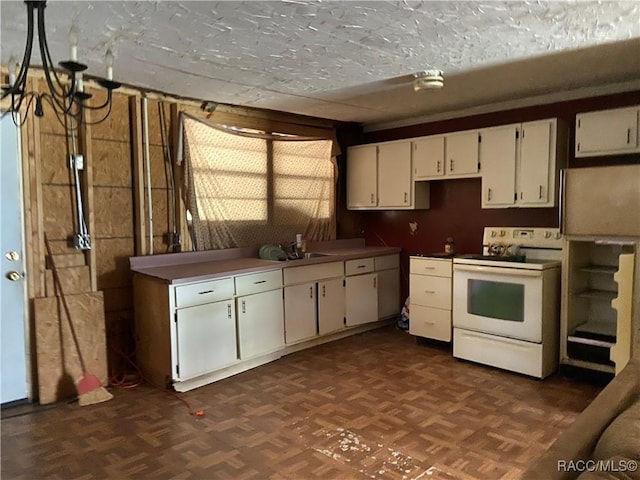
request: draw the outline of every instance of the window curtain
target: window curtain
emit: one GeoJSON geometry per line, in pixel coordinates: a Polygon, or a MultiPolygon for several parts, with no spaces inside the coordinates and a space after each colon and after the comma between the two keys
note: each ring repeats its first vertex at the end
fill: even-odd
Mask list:
{"type": "Polygon", "coordinates": [[[316,138],[258,132],[217,125],[182,113],[181,121],[182,162],[184,166],[184,187],[187,207],[191,215],[191,230],[195,250],[204,250],[256,246],[267,243],[284,243],[293,241],[298,233],[305,234],[308,240],[316,241],[336,239],[336,196],[337,170],[336,156],[340,153],[334,138],[316,138]]]}

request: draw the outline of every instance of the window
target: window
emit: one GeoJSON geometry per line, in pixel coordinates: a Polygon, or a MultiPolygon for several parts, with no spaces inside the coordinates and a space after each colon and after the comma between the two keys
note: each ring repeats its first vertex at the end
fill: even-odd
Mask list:
{"type": "Polygon", "coordinates": [[[311,240],[325,240],[335,238],[335,170],[331,155],[332,140],[311,140],[290,136],[266,135],[262,132],[252,131],[235,132],[215,127],[189,117],[183,117],[183,123],[187,204],[192,216],[194,242],[197,250],[251,246],[267,243],[279,243],[293,240],[296,233],[304,233],[311,240]]]}

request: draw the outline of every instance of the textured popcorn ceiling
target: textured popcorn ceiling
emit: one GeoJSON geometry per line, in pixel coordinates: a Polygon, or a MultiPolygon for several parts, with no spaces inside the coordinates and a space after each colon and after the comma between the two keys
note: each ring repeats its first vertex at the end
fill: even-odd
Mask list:
{"type": "MultiPolygon", "coordinates": [[[[286,1],[163,2],[87,2],[49,1],[46,11],[47,34],[54,62],[69,58],[68,31],[73,22],[80,32],[79,60],[89,64],[89,74],[104,76],[102,58],[108,46],[115,52],[114,78],[125,83],[188,97],[224,103],[273,109],[339,120],[377,124],[483,106],[564,91],[615,85],[622,90],[640,86],[640,1],[573,2],[369,1],[317,2],[290,0],[286,1]],[[413,72],[435,67],[445,72],[445,89],[414,93],[411,82],[413,72]]],[[[1,62],[5,66],[11,54],[21,58],[26,34],[26,10],[22,1],[0,1],[1,26],[1,62]]],[[[36,50],[33,63],[41,63],[36,50]]]]}

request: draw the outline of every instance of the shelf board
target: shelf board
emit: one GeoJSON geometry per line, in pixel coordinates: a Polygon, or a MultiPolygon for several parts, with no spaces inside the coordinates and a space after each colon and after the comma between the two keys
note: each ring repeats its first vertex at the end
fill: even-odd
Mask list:
{"type": "Polygon", "coordinates": [[[606,300],[611,301],[617,297],[617,292],[602,290],[588,289],[590,290],[585,290],[580,292],[576,292],[576,295],[581,297],[588,298],[592,298],[606,300]]]}
{"type": "Polygon", "coordinates": [[[567,337],[567,341],[570,342],[583,344],[606,348],[611,348],[616,344],[607,341],[588,338],[577,336],[571,335],[567,337]]]}
{"type": "Polygon", "coordinates": [[[590,273],[605,274],[613,275],[617,272],[617,268],[612,266],[594,265],[590,265],[585,267],[581,267],[580,270],[586,272],[590,273]]]}
{"type": "Polygon", "coordinates": [[[570,358],[565,358],[561,360],[562,364],[575,366],[577,367],[609,373],[615,373],[615,367],[613,366],[592,362],[570,358]]]}
{"type": "Polygon", "coordinates": [[[579,336],[580,332],[584,332],[586,334],[603,335],[613,337],[615,338],[617,334],[617,326],[615,322],[598,321],[592,320],[581,324],[574,328],[574,334],[579,336]]]}

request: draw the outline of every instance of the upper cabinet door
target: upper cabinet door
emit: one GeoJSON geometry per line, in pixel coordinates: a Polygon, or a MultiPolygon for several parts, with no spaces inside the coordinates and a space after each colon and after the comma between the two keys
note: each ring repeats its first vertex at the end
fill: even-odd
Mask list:
{"type": "Polygon", "coordinates": [[[408,140],[404,142],[378,144],[378,207],[408,207],[411,203],[411,142],[408,140]]]}
{"type": "Polygon", "coordinates": [[[482,140],[480,144],[480,159],[482,167],[482,208],[503,207],[513,205],[515,201],[515,173],[516,165],[518,125],[508,125],[503,127],[492,128],[482,131],[482,140]]]}
{"type": "Polygon", "coordinates": [[[518,203],[543,206],[553,201],[554,180],[550,178],[550,172],[554,172],[555,163],[554,159],[555,143],[552,134],[555,130],[555,120],[545,120],[538,122],[523,123],[521,134],[520,165],[518,178],[519,190],[518,203]]]}
{"type": "Polygon", "coordinates": [[[639,114],[640,106],[584,113],[576,115],[576,130],[575,157],[583,157],[640,152],[640,146],[638,136],[639,114]]]}
{"type": "Polygon", "coordinates": [[[445,137],[441,135],[429,137],[421,138],[412,142],[413,146],[413,153],[414,179],[420,179],[441,178],[445,172],[445,137]]]}
{"type": "Polygon", "coordinates": [[[377,156],[376,145],[366,145],[364,146],[352,147],[348,149],[347,160],[347,204],[348,208],[369,208],[377,206],[377,156]]]}
{"type": "Polygon", "coordinates": [[[458,133],[446,135],[446,157],[445,168],[446,174],[450,176],[461,175],[466,175],[478,173],[479,145],[479,131],[466,131],[458,133]]]}

